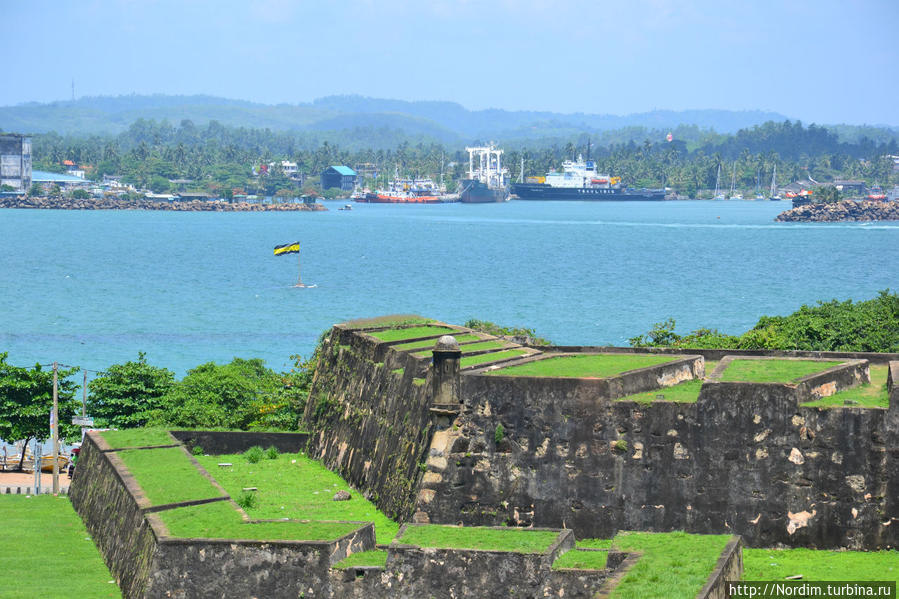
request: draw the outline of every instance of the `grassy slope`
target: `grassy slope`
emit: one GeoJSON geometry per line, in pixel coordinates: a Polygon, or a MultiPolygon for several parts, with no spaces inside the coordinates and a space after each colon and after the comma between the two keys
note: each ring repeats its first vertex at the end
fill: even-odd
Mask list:
{"type": "MultiPolygon", "coordinates": [[[[402,351],[406,351],[428,349],[432,349],[436,343],[436,340],[432,339],[428,339],[426,340],[417,341],[391,346],[395,349],[402,351]]],[[[459,343],[463,343],[480,339],[478,336],[471,334],[464,334],[460,335],[454,335],[454,337],[459,343]]]]}
{"type": "Polygon", "coordinates": [[[805,376],[823,371],[843,362],[837,361],[791,360],[759,360],[737,359],[731,362],[722,374],[720,380],[730,382],[786,383],[805,376]]]}
{"type": "Polygon", "coordinates": [[[899,551],[875,551],[871,552],[849,551],[837,551],[802,549],[755,549],[743,548],[744,566],[744,580],[782,580],[788,576],[802,574],[803,580],[860,581],[899,581],[899,551]]]}
{"type": "Polygon", "coordinates": [[[561,356],[544,359],[517,366],[509,367],[494,373],[504,376],[537,376],[599,378],[615,375],[632,370],[672,361],[678,358],[671,356],[637,355],[628,354],[594,354],[596,355],[561,356]]]}
{"type": "Polygon", "coordinates": [[[341,520],[374,522],[378,543],[388,544],[398,531],[399,525],[391,520],[338,476],[317,462],[301,454],[281,454],[275,460],[264,459],[254,464],[249,463],[241,454],[234,455],[202,456],[196,458],[233,497],[238,497],[244,487],[258,487],[256,506],[246,510],[250,518],[287,518],[317,520],[341,520]],[[337,502],[331,499],[338,490],[346,490],[352,495],[352,500],[337,502]],[[233,463],[232,467],[220,468],[217,463],[233,463]]]}
{"type": "Polygon", "coordinates": [[[368,334],[383,341],[394,341],[406,339],[411,339],[420,337],[441,335],[450,333],[452,329],[440,326],[418,326],[406,328],[392,329],[370,332],[368,334]]]}
{"type": "Polygon", "coordinates": [[[551,531],[537,531],[518,528],[497,529],[484,527],[464,527],[437,525],[422,525],[408,528],[398,542],[423,547],[469,549],[503,551],[514,551],[526,553],[542,553],[553,543],[559,534],[551,531]]]}
{"type": "Polygon", "coordinates": [[[613,547],[626,551],[642,551],[643,555],[612,593],[612,599],[644,599],[648,598],[693,599],[707,581],[731,535],[698,535],[681,532],[663,533],[649,533],[621,532],[613,540],[613,547]]]}
{"type": "Polygon", "coordinates": [[[67,497],[46,495],[34,497],[15,495],[0,495],[0,520],[3,532],[3,541],[0,545],[0,562],[3,566],[0,576],[0,597],[7,599],[30,599],[36,597],[51,599],[66,599],[74,597],[107,598],[120,598],[121,594],[104,562],[67,497]]]}
{"type": "Polygon", "coordinates": [[[244,522],[239,513],[229,502],[224,501],[167,510],[158,513],[172,536],[181,537],[241,539],[278,540],[330,540],[338,538],[360,527],[361,524],[328,522],[298,522],[294,521],[251,523],[244,522]]]}
{"type": "Polygon", "coordinates": [[[654,401],[663,401],[683,403],[695,403],[700,392],[703,380],[690,380],[675,385],[628,396],[620,398],[616,401],[635,401],[641,403],[650,403],[654,401]]]}
{"type": "Polygon", "coordinates": [[[460,368],[465,368],[511,358],[528,353],[526,349],[510,349],[503,351],[466,357],[463,357],[460,361],[460,368]]]}
{"type": "Polygon", "coordinates": [[[105,431],[100,434],[111,448],[143,447],[161,445],[170,445],[176,443],[166,429],[154,428],[137,428],[112,431],[105,431]]]}
{"type": "Polygon", "coordinates": [[[223,496],[221,492],[212,485],[198,470],[180,447],[143,450],[125,450],[117,453],[129,470],[153,505],[158,505],[223,496]]]}
{"type": "Polygon", "coordinates": [[[824,397],[815,401],[801,404],[806,407],[840,407],[847,405],[870,408],[870,407],[889,408],[889,397],[886,386],[888,369],[888,365],[870,365],[870,383],[845,390],[828,397],[824,397]],[[847,401],[855,403],[846,404],[847,401]]]}

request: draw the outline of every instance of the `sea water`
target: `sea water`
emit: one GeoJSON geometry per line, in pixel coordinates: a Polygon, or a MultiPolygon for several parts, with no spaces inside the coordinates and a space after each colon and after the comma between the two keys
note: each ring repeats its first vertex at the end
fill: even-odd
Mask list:
{"type": "Polygon", "coordinates": [[[483,205],[354,205],[352,211],[338,211],[339,203],[328,203],[329,212],[208,213],[204,212],[0,210],[0,351],[9,352],[8,363],[25,366],[56,361],[97,371],[146,353],[149,363],[170,368],[180,376],[200,363],[258,357],[277,370],[289,369],[292,355],[310,355],[321,332],[346,319],[413,312],[459,325],[472,318],[531,328],[557,344],[621,345],[666,318],[674,318],[682,334],[703,326],[738,335],[754,325],[761,315],[789,314],[804,303],[833,299],[869,299],[882,289],[899,287],[899,224],[867,223],[798,224],[773,222],[775,216],[790,205],[777,202],[513,202],[483,205]],[[300,240],[301,255],[273,256],[273,246],[300,240]],[[303,282],[316,287],[294,288],[300,265],[303,282]]]}

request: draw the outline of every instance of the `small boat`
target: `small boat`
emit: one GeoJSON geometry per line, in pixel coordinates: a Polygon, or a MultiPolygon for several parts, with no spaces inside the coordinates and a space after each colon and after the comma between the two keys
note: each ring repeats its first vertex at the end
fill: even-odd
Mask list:
{"type": "Polygon", "coordinates": [[[720,189],[720,172],[721,168],[719,163],[717,171],[716,182],[715,190],[713,198],[716,200],[721,201],[725,200],[726,198],[724,194],[720,189]]]}
{"type": "MultiPolygon", "coordinates": [[[[41,456],[41,471],[46,473],[47,472],[53,473],[53,459],[52,455],[47,455],[45,456],[41,456]]],[[[58,462],[59,466],[58,471],[63,474],[66,470],[70,459],[66,456],[58,455],[58,462]]]]}
{"type": "Polygon", "coordinates": [[[345,210],[347,211],[352,210],[352,205],[350,204],[345,204],[344,206],[338,209],[339,210],[343,211],[345,210]]]}
{"type": "Polygon", "coordinates": [[[774,166],[770,190],[770,194],[768,199],[771,201],[780,201],[783,199],[776,192],[776,163],[774,166]]]}
{"type": "Polygon", "coordinates": [[[881,186],[877,185],[873,185],[870,190],[865,199],[879,201],[886,200],[887,197],[881,186]]]}

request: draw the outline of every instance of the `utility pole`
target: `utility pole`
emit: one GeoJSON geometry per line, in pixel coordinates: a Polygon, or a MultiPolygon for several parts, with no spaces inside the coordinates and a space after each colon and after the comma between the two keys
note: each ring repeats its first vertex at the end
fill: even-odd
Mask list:
{"type": "MultiPolygon", "coordinates": [[[[59,451],[58,418],[58,362],[53,362],[53,405],[51,415],[51,430],[53,442],[53,451],[52,455],[53,463],[53,468],[52,472],[53,480],[52,484],[54,497],[59,494],[59,462],[58,464],[59,451]]],[[[39,469],[39,463],[34,466],[39,469]]]]}

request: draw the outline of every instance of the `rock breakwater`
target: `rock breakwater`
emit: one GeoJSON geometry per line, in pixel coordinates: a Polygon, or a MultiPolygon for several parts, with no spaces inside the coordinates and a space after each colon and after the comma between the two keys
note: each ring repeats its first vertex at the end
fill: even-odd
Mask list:
{"type": "Polygon", "coordinates": [[[272,204],[261,204],[241,202],[211,201],[200,200],[164,202],[145,200],[102,199],[34,198],[0,198],[0,208],[43,209],[76,210],[143,210],[188,211],[240,212],[261,211],[328,211],[323,204],[276,203],[272,204]]]}
{"type": "Polygon", "coordinates": [[[859,222],[868,221],[899,221],[899,202],[891,201],[863,201],[844,200],[831,204],[809,204],[793,208],[778,215],[775,220],[781,222],[836,222],[855,221],[859,222]]]}

